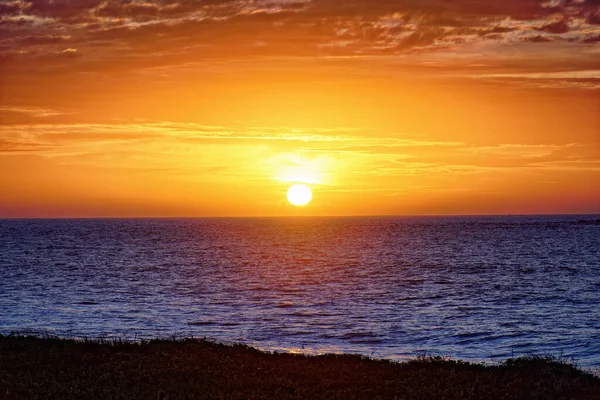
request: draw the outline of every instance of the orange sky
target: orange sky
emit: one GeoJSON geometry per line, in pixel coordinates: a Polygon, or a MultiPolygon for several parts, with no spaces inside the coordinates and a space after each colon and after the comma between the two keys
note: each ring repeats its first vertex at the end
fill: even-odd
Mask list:
{"type": "Polygon", "coordinates": [[[1,0],[0,5],[0,217],[256,216],[269,215],[489,214],[524,213],[600,213],[600,12],[596,0],[541,1],[413,0],[382,1],[368,0],[206,0],[120,1],[104,0],[1,0]],[[313,201],[302,209],[287,203],[284,193],[293,182],[305,182],[313,189],[313,201]]]}

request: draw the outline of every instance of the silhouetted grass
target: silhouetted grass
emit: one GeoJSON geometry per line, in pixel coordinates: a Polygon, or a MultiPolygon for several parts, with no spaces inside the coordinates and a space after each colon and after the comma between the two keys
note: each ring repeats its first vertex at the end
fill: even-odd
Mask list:
{"type": "Polygon", "coordinates": [[[0,335],[0,399],[305,399],[600,399],[600,379],[582,371],[563,360],[535,356],[507,360],[500,365],[488,366],[424,355],[403,364],[355,355],[337,355],[307,356],[294,354],[266,353],[244,345],[224,345],[202,340],[155,340],[138,343],[108,340],[74,340],[0,335]]]}

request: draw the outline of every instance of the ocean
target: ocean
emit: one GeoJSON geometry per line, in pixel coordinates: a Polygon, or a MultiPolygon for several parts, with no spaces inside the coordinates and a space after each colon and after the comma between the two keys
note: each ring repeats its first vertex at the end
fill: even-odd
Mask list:
{"type": "Polygon", "coordinates": [[[400,360],[422,353],[487,363],[530,354],[560,356],[592,369],[600,368],[600,225],[576,223],[580,219],[595,220],[598,216],[557,216],[252,218],[144,219],[0,219],[0,334],[27,333],[65,337],[138,339],[201,337],[225,343],[243,343],[269,351],[359,353],[373,357],[400,360]]]}

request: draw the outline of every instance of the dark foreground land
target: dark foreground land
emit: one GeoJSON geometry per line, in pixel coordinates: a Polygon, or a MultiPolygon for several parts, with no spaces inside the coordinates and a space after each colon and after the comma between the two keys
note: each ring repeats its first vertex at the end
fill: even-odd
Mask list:
{"type": "Polygon", "coordinates": [[[141,344],[113,342],[86,342],[60,339],[7,336],[0,336],[0,399],[160,399],[451,399],[600,399],[600,379],[563,362],[537,357],[508,360],[499,366],[484,366],[462,362],[422,357],[403,364],[349,355],[306,356],[289,354],[268,354],[243,345],[227,346],[202,340],[152,341],[141,344]]]}

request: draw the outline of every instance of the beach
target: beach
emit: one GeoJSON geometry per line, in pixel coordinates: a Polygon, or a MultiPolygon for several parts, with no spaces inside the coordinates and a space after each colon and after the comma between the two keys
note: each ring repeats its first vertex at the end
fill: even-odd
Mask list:
{"type": "Polygon", "coordinates": [[[31,398],[60,399],[311,399],[594,399],[600,398],[600,379],[563,361],[542,357],[510,359],[494,365],[484,365],[421,355],[407,362],[398,363],[383,359],[370,359],[364,356],[330,354],[315,356],[285,353],[266,353],[244,345],[224,345],[200,339],[162,340],[139,342],[77,340],[16,336],[0,336],[0,399],[27,399],[31,398]]]}

